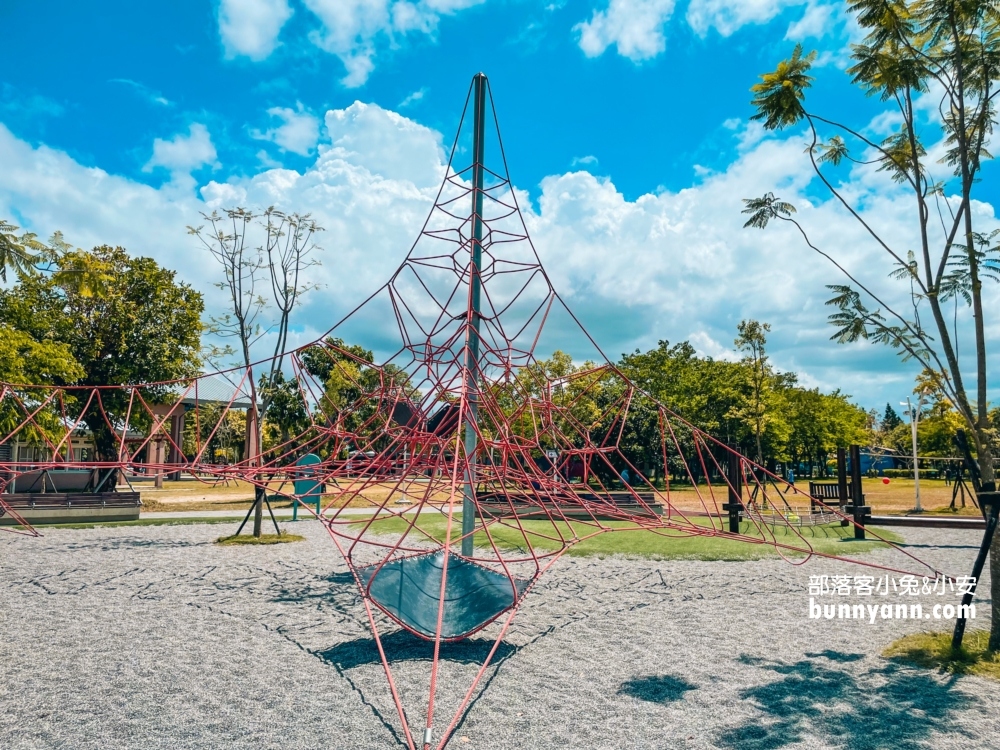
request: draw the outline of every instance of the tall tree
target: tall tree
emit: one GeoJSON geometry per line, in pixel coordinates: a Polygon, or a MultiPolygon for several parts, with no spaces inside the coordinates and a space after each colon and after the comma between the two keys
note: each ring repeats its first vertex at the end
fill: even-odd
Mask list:
{"type": "Polygon", "coordinates": [[[748,425],[753,432],[756,450],[756,462],[763,463],[762,436],[771,416],[768,412],[768,406],[771,399],[773,374],[766,351],[766,335],[771,329],[770,324],[752,320],[741,320],[738,326],[738,335],[734,343],[738,350],[744,353],[743,362],[747,370],[749,390],[748,400],[734,412],[748,425]]]}
{"type": "MultiPolygon", "coordinates": [[[[175,281],[175,272],[161,267],[150,258],[132,257],[121,247],[100,246],[88,252],[76,250],[62,255],[55,261],[54,274],[26,274],[11,288],[0,290],[0,322],[39,341],[62,344],[80,369],[66,369],[67,375],[77,375],[70,384],[96,386],[159,383],[195,375],[198,371],[203,297],[188,285],[175,281]],[[86,267],[89,277],[101,279],[99,291],[78,285],[79,275],[68,271],[86,267]]],[[[104,414],[113,421],[124,418],[130,401],[126,391],[104,391],[100,404],[92,402],[82,418],[92,433],[98,456],[105,460],[116,459],[115,437],[104,414]]],[[[155,400],[166,394],[167,386],[151,386],[144,397],[155,400]]]]}
{"type": "MultiPolygon", "coordinates": [[[[991,158],[985,147],[997,121],[995,102],[1000,78],[1000,14],[993,0],[857,0],[848,6],[866,37],[852,48],[851,81],[867,95],[877,97],[890,109],[899,130],[880,142],[872,139],[863,125],[844,123],[817,113],[805,103],[815,53],[804,54],[801,47],[753,86],[755,117],[770,131],[805,124],[809,147],[806,152],[816,176],[835,201],[862,227],[889,268],[890,276],[905,285],[909,303],[897,306],[843,266],[832,254],[814,244],[795,215],[794,206],[771,193],[746,201],[747,226],[764,228],[772,219],[795,224],[808,246],[834,263],[849,283],[831,285],[835,340],[844,343],[865,339],[890,346],[935,374],[972,437],[982,479],[978,490],[995,491],[994,436],[989,419],[984,282],[1000,278],[1000,253],[995,243],[994,221],[973,210],[984,161],[991,158]],[[863,214],[855,193],[839,184],[836,169],[870,164],[911,197],[913,235],[918,239],[915,253],[898,246],[898,238],[882,234],[863,214]],[[970,378],[959,357],[959,339],[970,343],[974,374],[970,378]],[[945,314],[948,300],[971,307],[972,317],[945,314]],[[929,103],[938,116],[926,119],[929,103]]],[[[1000,537],[994,536],[990,562],[994,608],[989,646],[1000,650],[1000,537]]]]}
{"type": "Polygon", "coordinates": [[[7,271],[11,269],[18,278],[34,273],[38,264],[43,262],[50,254],[50,248],[38,240],[35,234],[30,232],[24,232],[18,235],[18,227],[0,218],[0,281],[7,282],[7,271]]]}
{"type": "Polygon", "coordinates": [[[890,403],[886,402],[886,407],[880,422],[880,428],[882,432],[886,433],[890,432],[898,426],[903,423],[902,419],[893,408],[890,403]]]}

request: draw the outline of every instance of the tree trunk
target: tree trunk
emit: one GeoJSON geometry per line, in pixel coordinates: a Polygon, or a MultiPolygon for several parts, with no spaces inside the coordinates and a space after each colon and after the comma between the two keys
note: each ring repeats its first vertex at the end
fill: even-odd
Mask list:
{"type": "MultiPolygon", "coordinates": [[[[990,634],[988,648],[990,652],[1000,651],[1000,535],[995,534],[990,544],[989,562],[990,582],[990,593],[992,601],[990,634]]],[[[993,463],[992,446],[988,441],[988,435],[982,435],[980,439],[981,443],[979,450],[979,462],[982,479],[982,490],[987,491],[995,491],[996,487],[993,463]]]]}
{"type": "MultiPolygon", "coordinates": [[[[256,407],[252,403],[247,412],[247,424],[245,440],[245,449],[248,466],[253,467],[259,466],[261,462],[260,458],[261,438],[259,423],[256,407]]],[[[264,493],[261,488],[257,487],[255,493],[253,536],[259,538],[262,532],[262,516],[264,493]]]]}

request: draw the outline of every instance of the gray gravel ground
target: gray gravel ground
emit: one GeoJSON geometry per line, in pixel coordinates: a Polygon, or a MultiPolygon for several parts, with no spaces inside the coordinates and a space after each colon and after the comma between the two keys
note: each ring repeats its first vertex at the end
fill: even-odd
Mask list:
{"type": "MultiPolygon", "coordinates": [[[[261,548],[221,548],[210,543],[222,532],[217,525],[48,530],[41,540],[0,534],[0,748],[400,748],[399,725],[359,599],[342,561],[318,523],[300,523],[308,542],[261,548]]],[[[808,620],[809,575],[864,574],[858,567],[819,559],[797,567],[778,560],[747,563],[660,562],[617,558],[562,559],[529,595],[499,651],[499,658],[449,748],[490,748],[967,748],[1000,747],[997,685],[972,677],[955,678],[908,668],[877,656],[887,644],[904,633],[935,626],[934,622],[808,620]]],[[[412,724],[422,726],[430,664],[427,645],[395,633],[385,641],[412,724]]],[[[438,729],[442,729],[490,644],[483,637],[446,648],[440,679],[438,729]]],[[[969,572],[979,532],[903,530],[914,552],[956,574],[969,572]]],[[[957,602],[957,597],[928,595],[916,599],[926,604],[957,602]]]]}

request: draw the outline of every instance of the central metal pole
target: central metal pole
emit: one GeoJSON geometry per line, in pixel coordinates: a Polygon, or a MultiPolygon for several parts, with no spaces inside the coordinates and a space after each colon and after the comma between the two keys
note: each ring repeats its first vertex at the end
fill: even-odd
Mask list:
{"type": "Polygon", "coordinates": [[[480,331],[482,238],[483,182],[486,76],[480,72],[473,79],[473,156],[472,179],[473,186],[471,258],[469,268],[469,282],[470,288],[467,321],[468,328],[467,337],[466,380],[467,404],[464,443],[467,466],[463,493],[462,542],[462,556],[471,557],[473,553],[473,534],[475,526],[475,509],[474,498],[476,475],[476,455],[478,444],[477,424],[478,420],[478,363],[480,331]]]}

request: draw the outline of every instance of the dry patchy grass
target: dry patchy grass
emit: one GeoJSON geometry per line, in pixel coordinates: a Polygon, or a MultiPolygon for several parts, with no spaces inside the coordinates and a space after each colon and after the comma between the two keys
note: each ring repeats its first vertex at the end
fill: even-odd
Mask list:
{"type": "Polygon", "coordinates": [[[952,632],[925,632],[908,635],[894,642],[883,652],[883,656],[898,661],[925,668],[953,674],[973,674],[983,677],[1000,680],[1000,653],[990,652],[988,646],[989,632],[985,630],[973,630],[965,633],[962,649],[957,653],[953,652],[951,646],[952,632]]]}
{"type": "Polygon", "coordinates": [[[300,535],[285,532],[281,534],[263,534],[259,537],[255,537],[251,535],[234,535],[218,538],[215,543],[222,546],[270,545],[275,544],[297,542],[305,541],[305,537],[300,535]]]}

